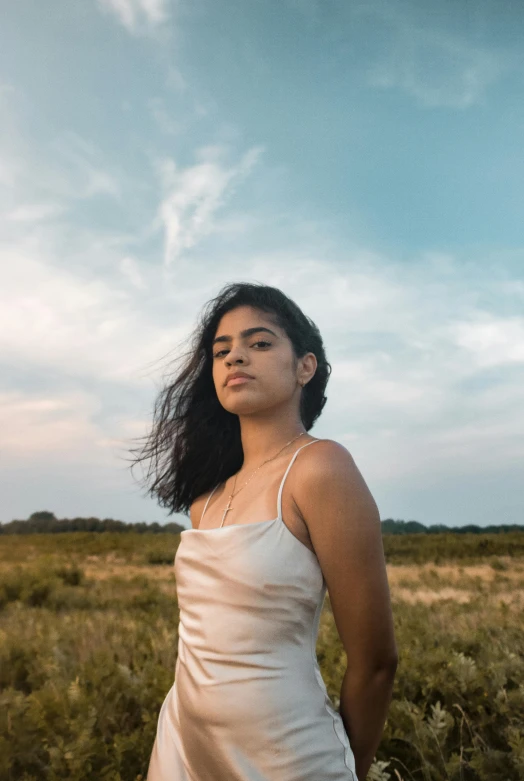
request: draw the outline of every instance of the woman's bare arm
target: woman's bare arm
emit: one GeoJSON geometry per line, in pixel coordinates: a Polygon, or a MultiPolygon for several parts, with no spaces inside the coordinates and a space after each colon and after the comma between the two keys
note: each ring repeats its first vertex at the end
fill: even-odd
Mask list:
{"type": "Polygon", "coordinates": [[[378,508],[351,454],[340,444],[331,440],[325,440],[313,447],[303,449],[299,477],[294,485],[293,496],[305,522],[326,581],[336,626],[347,656],[347,666],[340,694],[340,711],[355,757],[359,781],[364,781],[382,736],[392,691],[398,659],[378,508]]]}

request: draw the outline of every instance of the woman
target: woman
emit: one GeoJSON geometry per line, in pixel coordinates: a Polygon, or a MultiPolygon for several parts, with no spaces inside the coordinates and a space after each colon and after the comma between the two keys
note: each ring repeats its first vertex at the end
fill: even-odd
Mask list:
{"type": "Polygon", "coordinates": [[[156,477],[149,491],[174,512],[189,511],[192,527],[183,531],[174,562],[180,615],[175,681],[162,704],[146,781],[364,781],[382,735],[398,661],[378,509],[349,451],[335,440],[314,438],[308,434],[327,401],[324,392],[331,371],[320,334],[312,321],[281,290],[261,284],[228,284],[204,309],[187,362],[155,408],[157,419],[144,455],[156,459],[156,477]],[[337,713],[321,677],[315,653],[317,632],[326,589],[348,661],[337,713]]]}

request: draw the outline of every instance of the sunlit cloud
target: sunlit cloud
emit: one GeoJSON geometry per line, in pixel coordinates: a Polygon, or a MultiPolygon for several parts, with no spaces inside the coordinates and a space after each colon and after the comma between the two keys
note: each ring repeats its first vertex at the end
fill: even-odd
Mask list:
{"type": "Polygon", "coordinates": [[[225,203],[234,190],[250,173],[260,157],[261,148],[252,148],[244,154],[238,163],[228,166],[222,163],[223,150],[219,147],[209,147],[199,150],[200,161],[193,166],[180,170],[172,159],[162,160],[158,165],[158,169],[165,193],[159,211],[159,216],[165,232],[164,262],[166,266],[171,264],[185,251],[195,246],[200,239],[212,232],[217,212],[225,203]]]}

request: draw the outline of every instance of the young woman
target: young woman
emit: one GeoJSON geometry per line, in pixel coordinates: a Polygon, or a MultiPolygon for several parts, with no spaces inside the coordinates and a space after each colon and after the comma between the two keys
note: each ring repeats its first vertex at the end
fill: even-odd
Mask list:
{"type": "Polygon", "coordinates": [[[155,479],[149,491],[174,512],[189,511],[192,527],[182,532],[174,563],[180,616],[175,680],[162,705],[146,781],[364,781],[380,741],[392,693],[397,657],[379,514],[374,500],[349,451],[335,440],[314,438],[308,433],[327,402],[324,393],[331,370],[317,326],[282,291],[262,284],[239,283],[227,285],[205,308],[185,364],[156,406],[157,419],[143,457],[155,457],[155,479]],[[327,693],[315,656],[316,639],[326,588],[348,662],[337,711],[327,693]]]}

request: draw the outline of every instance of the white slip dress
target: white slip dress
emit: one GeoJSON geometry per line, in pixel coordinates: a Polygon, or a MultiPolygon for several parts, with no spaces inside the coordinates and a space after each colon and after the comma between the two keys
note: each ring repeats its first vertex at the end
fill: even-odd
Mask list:
{"type": "Polygon", "coordinates": [[[316,555],[291,532],[282,519],[282,490],[289,470],[302,449],[320,440],[312,440],[295,451],[279,487],[276,519],[207,529],[193,528],[182,531],[174,565],[180,615],[175,680],[162,705],[146,781],[357,781],[354,756],[344,725],[327,692],[316,658],[316,639],[327,586],[316,555]]]}

